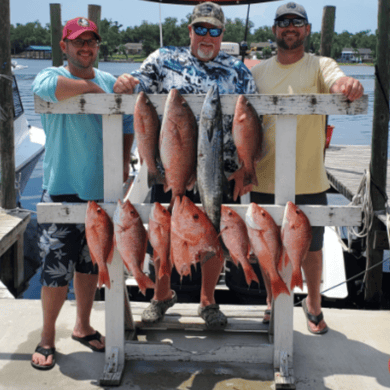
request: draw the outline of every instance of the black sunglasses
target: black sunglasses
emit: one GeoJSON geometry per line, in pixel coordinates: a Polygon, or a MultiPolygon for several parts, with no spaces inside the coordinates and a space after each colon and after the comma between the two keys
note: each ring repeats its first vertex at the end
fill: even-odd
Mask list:
{"type": "Polygon", "coordinates": [[[304,19],[295,18],[291,19],[286,18],[286,19],[277,20],[275,21],[275,25],[280,26],[278,27],[284,28],[288,27],[292,23],[294,27],[303,27],[303,26],[308,24],[308,22],[304,19]]]}
{"type": "Polygon", "coordinates": [[[220,28],[208,28],[201,26],[194,26],[193,28],[195,33],[199,36],[206,36],[207,32],[209,32],[210,36],[213,37],[219,37],[222,33],[222,29],[220,28]]]}

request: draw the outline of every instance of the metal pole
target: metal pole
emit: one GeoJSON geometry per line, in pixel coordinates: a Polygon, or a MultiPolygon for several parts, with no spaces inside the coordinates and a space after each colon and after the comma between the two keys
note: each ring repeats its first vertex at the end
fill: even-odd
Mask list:
{"type": "Polygon", "coordinates": [[[248,29],[249,19],[250,3],[248,3],[247,17],[246,22],[245,33],[244,37],[244,41],[241,42],[240,46],[240,50],[242,57],[242,62],[244,62],[246,54],[247,48],[248,50],[247,39],[247,35],[248,29]]]}
{"type": "Polygon", "coordinates": [[[0,9],[2,10],[0,14],[0,35],[2,38],[0,41],[0,145],[1,167],[1,207],[7,209],[12,209],[16,207],[15,178],[14,130],[13,125],[13,111],[12,81],[11,60],[10,33],[10,4],[9,0],[0,0],[0,9]]]}
{"type": "Polygon", "coordinates": [[[161,14],[161,4],[159,4],[159,12],[160,24],[159,28],[160,26],[160,47],[163,47],[163,40],[162,29],[161,14]]]}

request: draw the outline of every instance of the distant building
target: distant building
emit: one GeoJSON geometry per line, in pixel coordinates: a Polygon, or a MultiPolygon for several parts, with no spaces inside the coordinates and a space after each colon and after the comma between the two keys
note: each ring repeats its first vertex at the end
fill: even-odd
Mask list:
{"type": "Polygon", "coordinates": [[[127,43],[124,45],[126,48],[126,54],[140,54],[142,53],[143,47],[142,43],[127,43]]]}
{"type": "Polygon", "coordinates": [[[348,62],[355,63],[368,62],[372,62],[373,60],[372,53],[371,49],[361,48],[357,49],[351,48],[345,48],[342,50],[341,57],[337,60],[340,62],[348,62]]]}
{"type": "Polygon", "coordinates": [[[31,45],[25,49],[23,53],[25,58],[33,59],[51,59],[52,57],[52,50],[51,46],[45,46],[31,45]]]}

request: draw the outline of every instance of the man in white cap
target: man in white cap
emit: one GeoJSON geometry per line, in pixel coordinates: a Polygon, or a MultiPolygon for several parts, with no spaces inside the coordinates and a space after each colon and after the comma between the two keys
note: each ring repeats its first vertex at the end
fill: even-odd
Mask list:
{"type": "MultiPolygon", "coordinates": [[[[304,42],[310,34],[310,27],[304,7],[294,2],[288,2],[277,9],[272,29],[277,42],[277,55],[251,68],[259,94],[287,94],[292,92],[296,94],[321,93],[342,93],[351,101],[358,99],[363,95],[363,87],[358,80],[346,76],[335,61],[330,58],[316,56],[305,53],[304,42]]],[[[325,116],[313,115],[311,116],[298,116],[297,128],[296,197],[296,204],[312,204],[327,205],[326,192],[329,188],[324,162],[325,132],[325,116]]],[[[309,331],[316,334],[326,333],[328,329],[322,315],[320,288],[322,269],[322,252],[324,227],[312,227],[312,240],[310,249],[302,265],[306,278],[308,290],[308,296],[302,303],[309,331]]],[[[265,156],[257,165],[257,176],[259,185],[254,187],[251,196],[251,201],[261,204],[274,203],[275,165],[275,116],[265,115],[263,119],[265,142],[268,146],[265,156]]],[[[271,309],[272,295],[268,276],[263,275],[266,284],[268,309],[271,309]]]]}
{"type": "MultiPolygon", "coordinates": [[[[210,2],[204,2],[194,7],[189,27],[190,47],[164,47],[151,54],[137,71],[119,77],[114,87],[115,93],[133,93],[136,86],[149,94],[156,93],[166,94],[173,88],[178,89],[181,94],[206,94],[213,83],[218,85],[220,94],[252,94],[257,91],[251,74],[244,64],[238,59],[220,50],[224,32],[225,18],[221,7],[217,4],[210,2]]],[[[188,277],[183,278],[183,284],[177,288],[189,289],[201,283],[201,300],[198,313],[205,321],[207,328],[216,329],[225,327],[227,323],[226,317],[219,309],[214,297],[215,287],[223,266],[213,267],[209,261],[201,266],[202,281],[200,283],[199,270],[192,273],[192,280],[188,277]]],[[[142,319],[146,322],[157,322],[162,320],[166,311],[177,301],[176,293],[171,288],[171,277],[166,277],[158,281],[150,306],[143,312],[142,319]]],[[[225,174],[228,176],[238,168],[235,157],[236,151],[231,134],[233,115],[223,115],[224,141],[224,162],[225,174]]],[[[151,202],[169,203],[171,199],[171,192],[165,193],[162,185],[154,185],[152,189],[151,202]]],[[[199,194],[187,191],[186,195],[195,202],[200,203],[199,194]]],[[[172,280],[180,281],[177,272],[173,269],[172,280]]],[[[154,275],[158,275],[157,268],[154,275]]]]}

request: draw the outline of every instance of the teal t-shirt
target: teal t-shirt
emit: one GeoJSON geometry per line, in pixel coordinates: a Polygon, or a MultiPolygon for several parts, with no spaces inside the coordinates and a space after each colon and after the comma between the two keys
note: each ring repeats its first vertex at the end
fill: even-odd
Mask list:
{"type": "MultiPolygon", "coordinates": [[[[43,189],[47,190],[50,195],[60,195],[75,194],[83,200],[94,200],[103,199],[103,156],[102,133],[102,116],[91,114],[41,114],[41,120],[46,136],[45,155],[43,165],[44,172],[43,179],[43,189]]],[[[50,67],[40,72],[36,77],[32,86],[33,92],[44,100],[50,102],[57,102],[55,91],[57,86],[58,76],[62,76],[74,79],[79,79],[71,74],[65,67],[50,67]]],[[[108,93],[113,93],[113,88],[116,78],[108,73],[95,69],[95,78],[90,80],[108,93]]],[[[123,122],[123,133],[132,134],[132,116],[125,115],[123,122]]]]}

